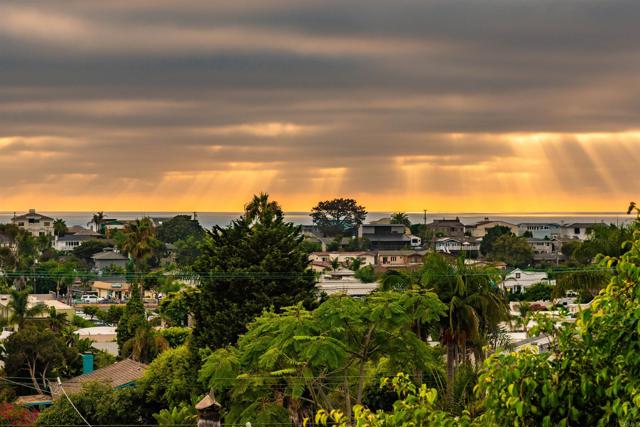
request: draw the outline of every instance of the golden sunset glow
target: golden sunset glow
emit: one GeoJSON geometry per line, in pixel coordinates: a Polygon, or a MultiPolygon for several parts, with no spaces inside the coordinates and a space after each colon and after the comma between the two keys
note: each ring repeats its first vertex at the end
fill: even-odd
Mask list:
{"type": "Polygon", "coordinates": [[[268,192],[289,211],[307,211],[321,199],[352,196],[372,211],[507,212],[620,210],[640,194],[640,125],[638,52],[631,42],[640,36],[638,27],[602,4],[584,10],[569,4],[552,14],[518,3],[489,2],[436,3],[409,0],[400,12],[393,2],[355,2],[353,6],[331,1],[306,5],[292,0],[251,0],[240,5],[193,1],[116,3],[88,0],[57,7],[52,2],[30,1],[0,5],[0,212],[35,208],[52,211],[239,211],[255,192],[268,192]],[[584,25],[597,17],[600,27],[584,25]]]}

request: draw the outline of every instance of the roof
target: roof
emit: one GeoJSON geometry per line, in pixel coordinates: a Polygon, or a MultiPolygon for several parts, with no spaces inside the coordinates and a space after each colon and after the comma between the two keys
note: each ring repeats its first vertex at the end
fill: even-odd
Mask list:
{"type": "Polygon", "coordinates": [[[36,219],[48,220],[53,221],[54,219],[50,217],[40,214],[34,211],[32,213],[31,211],[25,214],[16,216],[12,218],[13,221],[18,220],[36,219]]]}
{"type": "Polygon", "coordinates": [[[128,291],[130,287],[130,284],[125,282],[118,282],[98,281],[94,281],[90,288],[96,289],[109,290],[121,290],[128,291]]]}
{"type": "MultiPolygon", "coordinates": [[[[141,378],[148,366],[128,358],[114,364],[74,378],[63,380],[62,385],[63,389],[69,394],[79,393],[82,389],[82,385],[91,382],[104,382],[114,388],[119,388],[130,384],[141,378]]],[[[52,384],[51,390],[54,398],[59,398],[61,393],[59,384],[52,384]]]]}
{"type": "Polygon", "coordinates": [[[429,251],[423,250],[425,251],[407,250],[385,250],[381,251],[378,251],[378,256],[410,256],[414,255],[423,256],[429,251]]]}
{"type": "Polygon", "coordinates": [[[523,222],[523,223],[516,224],[519,226],[517,227],[528,226],[545,226],[560,227],[560,224],[556,223],[535,222],[523,222]]]}
{"type": "Polygon", "coordinates": [[[345,256],[367,256],[367,255],[371,256],[375,255],[373,253],[364,251],[352,252],[327,251],[321,252],[323,251],[318,251],[320,252],[313,252],[309,255],[318,256],[330,255],[345,256]]]}
{"type": "Polygon", "coordinates": [[[66,234],[57,238],[57,241],[86,241],[96,239],[94,238],[98,235],[90,234],[66,234]]]}
{"type": "Polygon", "coordinates": [[[198,410],[203,410],[213,406],[221,407],[220,403],[218,403],[212,395],[213,394],[209,393],[201,400],[195,405],[195,409],[198,410]]]}
{"type": "Polygon", "coordinates": [[[605,226],[607,225],[603,222],[598,223],[596,222],[593,222],[589,223],[572,223],[564,225],[563,226],[563,227],[568,228],[572,228],[581,227],[579,228],[585,227],[587,228],[599,226],[605,226]]]}
{"type": "Polygon", "coordinates": [[[119,252],[109,251],[105,251],[94,254],[92,257],[93,260],[128,260],[128,258],[120,253],[119,252]]]}
{"type": "Polygon", "coordinates": [[[455,225],[464,226],[458,218],[455,219],[435,219],[430,223],[426,225],[429,226],[448,225],[448,224],[455,225]]]}
{"type": "Polygon", "coordinates": [[[17,398],[14,402],[15,405],[24,406],[35,406],[45,404],[50,404],[52,400],[51,396],[43,394],[37,394],[35,395],[21,396],[17,398]]]}
{"type": "Polygon", "coordinates": [[[467,225],[468,229],[470,227],[475,227],[488,224],[494,223],[501,224],[505,224],[509,226],[517,226],[514,224],[510,223],[506,221],[498,220],[483,220],[471,225],[467,225]]]}
{"type": "Polygon", "coordinates": [[[395,241],[410,242],[411,238],[409,235],[397,233],[393,233],[385,235],[380,235],[370,234],[366,235],[366,239],[372,242],[381,241],[390,241],[394,242],[395,241]]]}
{"type": "Polygon", "coordinates": [[[362,227],[383,227],[387,228],[392,227],[401,227],[405,228],[407,227],[403,224],[390,223],[370,222],[372,223],[362,224],[362,227]]]}

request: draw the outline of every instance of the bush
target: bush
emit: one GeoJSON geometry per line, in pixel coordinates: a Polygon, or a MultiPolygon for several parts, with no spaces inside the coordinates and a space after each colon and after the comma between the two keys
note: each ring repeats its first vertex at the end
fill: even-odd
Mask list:
{"type": "Polygon", "coordinates": [[[0,426],[28,426],[33,424],[38,416],[37,411],[33,412],[22,407],[5,402],[0,402],[0,426]]]}
{"type": "Polygon", "coordinates": [[[157,331],[159,335],[166,339],[172,349],[180,346],[186,343],[188,338],[191,336],[192,329],[188,327],[170,327],[168,328],[160,329],[157,331]]]}
{"type": "Polygon", "coordinates": [[[376,281],[376,275],[374,270],[372,266],[367,266],[363,268],[361,268],[355,273],[355,277],[359,279],[361,282],[366,283],[372,283],[376,281]]]}

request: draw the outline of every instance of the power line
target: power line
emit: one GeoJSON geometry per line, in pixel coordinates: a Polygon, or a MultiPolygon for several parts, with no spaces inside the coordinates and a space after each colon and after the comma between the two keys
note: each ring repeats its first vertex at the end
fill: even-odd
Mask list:
{"type": "Polygon", "coordinates": [[[72,407],[80,417],[86,424],[88,427],[92,427],[91,425],[85,418],[77,408],[69,397],[64,388],[60,379],[60,377],[57,377],[57,382],[60,389],[61,390],[72,407]]]}

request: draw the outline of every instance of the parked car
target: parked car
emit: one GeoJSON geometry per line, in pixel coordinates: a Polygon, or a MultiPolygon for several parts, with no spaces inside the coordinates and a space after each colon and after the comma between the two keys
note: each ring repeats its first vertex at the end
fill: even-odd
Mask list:
{"type": "Polygon", "coordinates": [[[81,298],[81,303],[86,304],[96,304],[99,302],[99,298],[95,295],[83,295],[81,298]]]}

